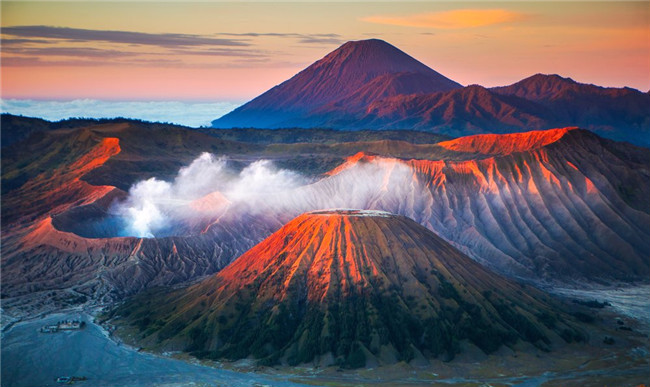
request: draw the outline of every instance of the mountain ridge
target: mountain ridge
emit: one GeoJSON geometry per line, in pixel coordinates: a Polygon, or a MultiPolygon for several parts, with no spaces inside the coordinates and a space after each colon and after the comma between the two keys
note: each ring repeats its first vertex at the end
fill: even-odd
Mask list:
{"type": "Polygon", "coordinates": [[[561,98],[569,92],[577,92],[586,94],[590,93],[617,96],[638,92],[641,91],[627,87],[604,87],[592,84],[587,84],[578,82],[569,77],[563,77],[557,74],[548,74],[538,73],[507,86],[492,87],[490,90],[505,95],[515,95],[532,101],[551,100],[561,98]]]}
{"type": "Polygon", "coordinates": [[[477,85],[462,86],[448,79],[385,42],[375,39],[364,41],[348,42],[288,80],[211,123],[214,128],[254,127],[269,128],[299,127],[303,128],[364,129],[403,129],[427,131],[454,136],[462,136],[484,133],[507,133],[525,130],[538,130],[560,127],[577,126],[592,130],[602,136],[650,147],[650,95],[631,88],[606,88],[589,84],[583,84],[556,74],[536,74],[507,86],[487,88],[477,85]]]}

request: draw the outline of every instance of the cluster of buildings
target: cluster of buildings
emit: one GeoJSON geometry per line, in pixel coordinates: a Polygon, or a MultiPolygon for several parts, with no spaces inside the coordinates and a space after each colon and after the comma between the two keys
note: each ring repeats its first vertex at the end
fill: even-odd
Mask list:
{"type": "Polygon", "coordinates": [[[77,330],[82,329],[85,325],[85,321],[75,320],[63,320],[65,321],[60,321],[55,324],[47,325],[43,326],[40,330],[40,332],[45,333],[55,333],[59,331],[70,330],[77,330]]]}

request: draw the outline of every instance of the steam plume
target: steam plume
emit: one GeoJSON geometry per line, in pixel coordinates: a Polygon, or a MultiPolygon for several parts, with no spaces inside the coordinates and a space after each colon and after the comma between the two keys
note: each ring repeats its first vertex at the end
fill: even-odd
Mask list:
{"type": "MultiPolygon", "coordinates": [[[[259,160],[252,163],[239,172],[230,167],[226,158],[203,153],[188,166],[180,169],[178,175],[171,183],[153,178],[139,182],[130,189],[127,200],[117,205],[116,212],[124,219],[127,226],[123,234],[142,237],[169,235],[180,235],[201,230],[227,213],[235,219],[243,219],[244,215],[257,216],[269,216],[285,222],[303,212],[331,208],[346,208],[380,210],[403,213],[407,210],[401,207],[416,208],[412,202],[427,202],[430,192],[422,188],[409,167],[399,161],[382,159],[357,164],[337,174],[314,183],[297,172],[276,168],[270,160],[259,160]]],[[[406,214],[416,219],[419,214],[406,214]]]]}
{"type": "Polygon", "coordinates": [[[129,191],[129,195],[126,201],[117,204],[114,210],[127,221],[125,234],[140,237],[153,237],[162,233],[166,234],[169,228],[183,224],[187,225],[197,218],[204,218],[212,212],[224,209],[219,206],[237,204],[256,196],[290,189],[305,184],[305,179],[297,173],[276,168],[269,160],[259,160],[252,163],[238,173],[228,166],[228,160],[222,156],[218,158],[208,153],[203,153],[188,166],[180,169],[178,175],[171,183],[153,178],[136,183],[129,191]],[[223,200],[210,208],[210,197],[206,198],[207,206],[196,202],[212,193],[220,193],[223,200]]]}

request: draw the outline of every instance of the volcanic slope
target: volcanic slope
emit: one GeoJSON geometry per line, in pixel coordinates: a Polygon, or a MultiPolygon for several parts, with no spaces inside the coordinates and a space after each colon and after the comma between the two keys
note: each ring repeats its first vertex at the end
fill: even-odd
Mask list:
{"type": "Polygon", "coordinates": [[[645,281],[650,273],[650,208],[647,199],[650,195],[650,156],[646,149],[603,139],[587,131],[574,128],[562,128],[552,130],[496,135],[476,135],[438,143],[437,147],[447,152],[442,159],[402,159],[359,153],[329,172],[329,177],[291,193],[291,202],[269,199],[264,202],[269,204],[262,212],[267,215],[275,213],[280,217],[321,208],[355,208],[383,210],[407,216],[435,232],[466,254],[503,274],[539,281],[645,281]]]}
{"type": "Polygon", "coordinates": [[[650,159],[647,150],[605,140],[585,130],[559,129],[519,134],[470,136],[438,144],[443,147],[476,154],[476,159],[463,161],[441,161],[419,160],[395,161],[409,165],[420,186],[411,183],[411,192],[399,205],[398,209],[385,209],[411,217],[475,258],[503,273],[537,279],[615,279],[627,281],[644,280],[650,272],[650,207],[646,199],[650,193],[650,159]],[[427,188],[419,192],[422,185],[427,188]]]}
{"type": "Polygon", "coordinates": [[[396,95],[420,94],[451,90],[462,86],[443,76],[385,41],[374,39],[365,40],[348,42],[283,83],[273,88],[230,113],[212,122],[212,126],[218,128],[243,127],[258,127],[271,128],[296,126],[303,127],[315,127],[324,122],[325,115],[317,117],[310,117],[308,126],[305,117],[313,110],[330,105],[337,111],[342,107],[351,108],[362,108],[372,101],[396,95]]]}
{"type": "MultiPolygon", "coordinates": [[[[78,123],[80,127],[45,131],[2,149],[2,245],[3,305],[28,309],[32,306],[20,297],[27,297],[39,305],[46,303],[47,296],[74,288],[74,294],[107,301],[149,286],[166,285],[214,273],[282,225],[278,220],[250,219],[245,215],[237,214],[237,222],[231,219],[225,227],[215,223],[205,235],[193,229],[192,236],[156,238],[121,237],[119,220],[105,221],[115,200],[121,200],[128,194],[115,186],[143,179],[174,171],[203,151],[246,154],[256,150],[255,146],[220,139],[179,127],[118,119],[78,123]],[[88,176],[97,172],[95,179],[105,183],[93,184],[87,181],[88,176]],[[154,132],[156,140],[151,141],[154,132]]],[[[221,216],[223,211],[212,211],[209,216],[221,216]]],[[[205,219],[203,223],[210,224],[215,219],[205,219]]]]}
{"type": "Polygon", "coordinates": [[[503,345],[511,346],[522,340],[546,351],[564,341],[583,340],[583,335],[571,318],[559,311],[557,302],[538,290],[506,280],[482,267],[430,231],[407,218],[380,211],[343,210],[323,210],[302,214],[244,254],[219,273],[191,287],[158,296],[140,295],[118,308],[114,313],[124,317],[141,332],[142,343],[168,349],[189,351],[198,356],[235,359],[253,356],[267,364],[284,363],[294,365],[309,362],[355,367],[434,358],[452,359],[460,350],[460,341],[467,340],[489,354],[503,345]]]}
{"type": "MultiPolygon", "coordinates": [[[[267,140],[247,144],[166,125],[111,120],[81,124],[79,128],[51,130],[2,149],[2,262],[4,307],[27,304],[13,297],[31,297],[40,304],[51,291],[70,289],[93,298],[119,298],[152,286],[171,285],[214,273],[299,214],[321,208],[358,208],[383,210],[410,217],[447,240],[464,253],[503,274],[539,281],[646,281],[650,272],[650,178],[650,153],[645,149],[600,138],[587,131],[562,129],[503,135],[481,135],[440,142],[437,136],[412,133],[402,141],[379,140],[383,134],[391,139],[395,132],[342,132],[302,130],[303,143],[287,143],[291,129],[278,132],[287,138],[274,138],[275,131],[247,131],[267,140]],[[245,165],[260,158],[271,158],[279,165],[298,166],[310,177],[322,176],[319,181],[286,193],[270,194],[253,206],[228,204],[219,192],[212,193],[186,211],[202,211],[207,215],[189,224],[172,224],[169,236],[156,238],[120,237],[118,219],[107,219],[112,200],[123,198],[132,182],[154,177],[167,180],[203,151],[229,155],[236,164],[245,165]]],[[[230,136],[237,131],[219,131],[230,136]]]]}

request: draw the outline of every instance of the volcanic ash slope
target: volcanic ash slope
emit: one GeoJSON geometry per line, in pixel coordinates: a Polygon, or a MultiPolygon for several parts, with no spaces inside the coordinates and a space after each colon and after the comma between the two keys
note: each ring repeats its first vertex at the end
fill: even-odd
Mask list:
{"type": "Polygon", "coordinates": [[[408,218],[379,211],[326,210],[302,214],[244,254],[219,273],[191,287],[164,294],[137,296],[113,312],[132,325],[145,346],[188,351],[199,357],[237,359],[252,356],[267,364],[280,363],[294,365],[309,362],[325,365],[355,367],[431,358],[452,359],[460,350],[460,341],[467,341],[489,354],[504,345],[526,342],[546,351],[566,341],[582,340],[584,336],[570,317],[559,311],[560,305],[539,291],[507,280],[489,271],[460,252],[435,234],[408,218]]]}

